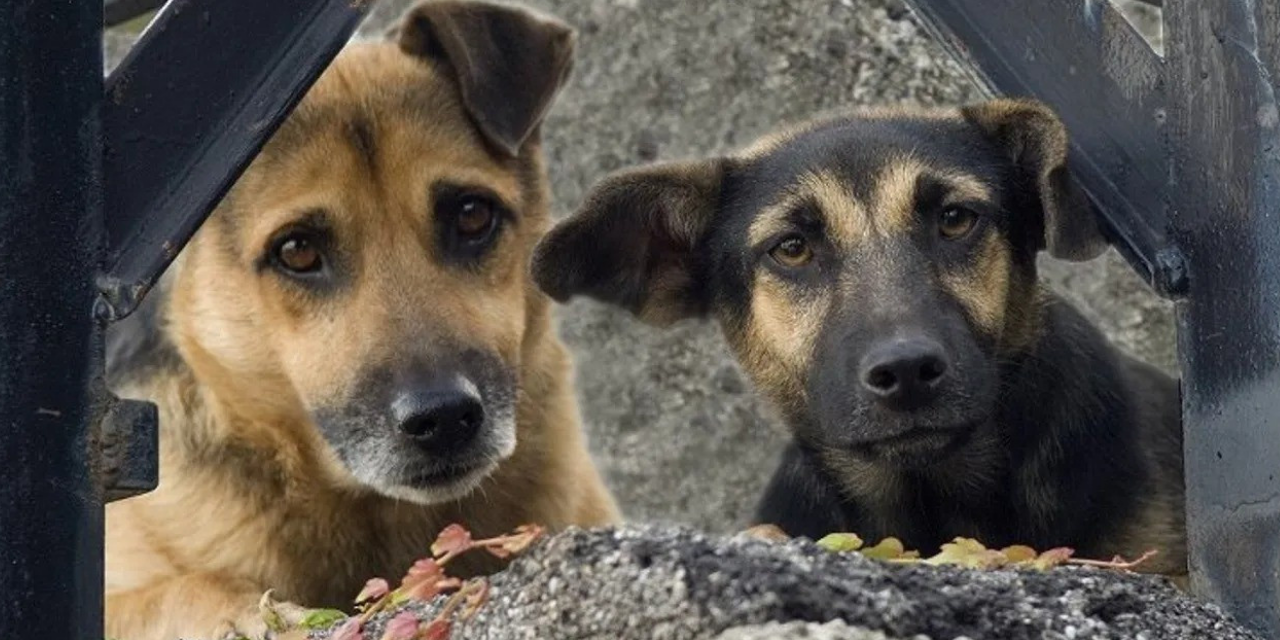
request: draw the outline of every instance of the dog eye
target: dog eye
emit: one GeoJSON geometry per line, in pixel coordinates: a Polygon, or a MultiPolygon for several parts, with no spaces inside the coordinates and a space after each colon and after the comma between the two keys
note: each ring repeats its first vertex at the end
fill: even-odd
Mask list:
{"type": "Polygon", "coordinates": [[[455,227],[459,236],[464,239],[473,240],[483,239],[492,229],[497,217],[491,202],[478,196],[464,196],[457,204],[457,210],[455,220],[455,227]]]}
{"type": "Polygon", "coordinates": [[[503,209],[495,199],[484,194],[462,189],[451,188],[438,191],[435,202],[435,213],[440,241],[444,250],[451,259],[472,262],[480,258],[493,242],[503,222],[503,209]]]}
{"type": "Polygon", "coordinates": [[[970,232],[977,223],[977,214],[970,210],[958,207],[949,207],[940,213],[938,219],[938,228],[941,235],[948,239],[958,239],[970,232]]]}
{"type": "Polygon", "coordinates": [[[273,259],[283,270],[296,274],[307,274],[319,271],[323,265],[323,257],[317,239],[305,233],[297,232],[285,236],[276,242],[272,250],[273,259]]]}
{"type": "Polygon", "coordinates": [[[790,267],[799,267],[808,263],[813,258],[813,253],[808,243],[802,236],[793,235],[785,238],[769,251],[769,255],[777,262],[783,266],[790,267]]]}

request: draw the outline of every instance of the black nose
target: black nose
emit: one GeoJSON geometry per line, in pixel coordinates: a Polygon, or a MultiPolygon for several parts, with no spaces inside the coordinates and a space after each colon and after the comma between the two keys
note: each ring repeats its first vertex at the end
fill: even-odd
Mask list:
{"type": "Polygon", "coordinates": [[[861,362],[861,382],[866,395],[891,408],[906,410],[917,408],[931,401],[949,369],[948,363],[942,347],[932,340],[923,338],[894,339],[873,347],[861,362]]]}
{"type": "Polygon", "coordinates": [[[484,409],[478,393],[470,383],[460,380],[456,383],[432,385],[403,392],[394,401],[392,407],[393,415],[399,426],[400,431],[424,448],[440,451],[460,449],[473,441],[484,423],[484,409]]]}

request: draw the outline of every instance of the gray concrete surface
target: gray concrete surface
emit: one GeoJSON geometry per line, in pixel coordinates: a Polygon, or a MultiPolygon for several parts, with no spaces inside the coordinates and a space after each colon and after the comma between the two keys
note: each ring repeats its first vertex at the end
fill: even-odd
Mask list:
{"type": "MultiPolygon", "coordinates": [[[[563,216],[580,202],[586,189],[610,170],[648,161],[703,156],[733,149],[782,124],[848,105],[891,103],[950,105],[980,98],[958,70],[919,30],[897,1],[879,0],[534,0],[528,4],[560,16],[579,29],[579,54],[573,79],[549,117],[545,129],[557,212],[563,216]]],[[[576,302],[559,310],[561,332],[576,356],[579,394],[594,453],[627,515],[634,520],[682,522],[717,531],[733,530],[747,518],[784,440],[767,408],[755,399],[713,327],[689,322],[663,332],[644,327],[624,313],[589,302],[576,302]]],[[[1044,277],[1098,322],[1124,348],[1169,370],[1174,363],[1174,334],[1169,305],[1155,298],[1118,257],[1110,255],[1086,265],[1044,264],[1044,277]]],[[[407,0],[381,0],[361,33],[376,36],[411,3],[407,0]]],[[[114,35],[107,42],[113,61],[127,48],[128,37],[114,35]]],[[[1156,23],[1134,10],[1147,29],[1156,23]]]]}
{"type": "MultiPolygon", "coordinates": [[[[1045,572],[1018,570],[967,570],[923,565],[894,565],[851,554],[830,553],[806,541],[767,543],[744,537],[711,536],[686,528],[635,526],[615,530],[572,531],[539,543],[492,580],[489,599],[473,620],[455,625],[451,640],[525,640],[560,638],[584,640],[688,640],[714,638],[732,628],[776,623],[842,621],[848,625],[832,625],[818,638],[876,640],[865,631],[881,632],[897,640],[918,640],[918,634],[934,640],[980,639],[999,640],[1259,640],[1232,622],[1216,607],[1187,598],[1161,579],[1079,567],[1064,567],[1045,572]]],[[[436,616],[444,598],[428,604],[412,603],[405,607],[427,621],[436,616]]],[[[393,611],[380,615],[364,631],[365,638],[378,638],[393,611]]],[[[747,635],[744,630],[727,638],[802,638],[807,636],[747,635]]],[[[788,625],[790,632],[815,631],[807,625],[788,625]]]]}

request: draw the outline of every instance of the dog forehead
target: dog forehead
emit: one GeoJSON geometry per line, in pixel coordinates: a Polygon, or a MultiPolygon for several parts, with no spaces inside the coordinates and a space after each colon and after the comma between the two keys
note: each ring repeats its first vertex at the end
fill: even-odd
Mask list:
{"type": "Polygon", "coordinates": [[[951,111],[938,110],[921,116],[901,115],[853,116],[822,121],[771,136],[739,158],[729,206],[730,214],[746,232],[747,243],[758,242],[787,225],[795,210],[809,208],[834,238],[851,244],[877,233],[891,233],[909,228],[919,189],[929,182],[974,199],[993,199],[999,182],[1000,160],[980,134],[951,111]]]}

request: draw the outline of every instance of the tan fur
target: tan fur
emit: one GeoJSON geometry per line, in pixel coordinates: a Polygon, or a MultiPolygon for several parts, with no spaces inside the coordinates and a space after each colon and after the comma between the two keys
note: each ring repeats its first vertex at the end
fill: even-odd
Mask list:
{"type": "Polygon", "coordinates": [[[943,274],[941,278],[942,284],[967,310],[974,323],[990,335],[1000,337],[1004,333],[1005,317],[1009,305],[1010,273],[1010,249],[1005,241],[999,236],[993,234],[986,237],[972,265],[964,272],[943,274]]]}
{"type": "MultiPolygon", "coordinates": [[[[467,118],[452,82],[388,44],[362,44],[342,54],[192,242],[173,269],[167,328],[185,366],[130,392],[156,401],[161,411],[161,479],[157,491],[107,507],[107,636],[125,640],[211,639],[233,628],[250,634],[262,631],[254,606],[263,590],[308,606],[346,607],[365,580],[375,576],[397,579],[416,558],[424,556],[440,527],[461,521],[478,536],[496,535],[526,521],[556,528],[614,523],[619,513],[587,454],[570,382],[570,361],[551,324],[548,300],[528,281],[526,264],[532,247],[549,223],[547,183],[535,141],[522,152],[534,156],[532,173],[521,177],[517,161],[489,152],[467,118]],[[357,364],[389,360],[408,341],[463,340],[491,347],[519,372],[516,452],[472,493],[452,503],[425,507],[376,495],[344,471],[307,416],[308,402],[355,393],[357,364]],[[356,290],[346,293],[341,304],[319,303],[255,273],[253,264],[273,231],[309,207],[329,210],[348,237],[358,239],[356,290]],[[468,283],[442,272],[430,242],[428,185],[441,177],[484,185],[520,214],[499,243],[493,263],[468,283]],[[351,114],[369,128],[353,136],[351,114]]],[[[494,569],[493,561],[459,565],[464,574],[494,569]]]]}
{"type": "Polygon", "coordinates": [[[917,119],[952,119],[956,117],[953,111],[942,109],[919,109],[904,105],[873,105],[850,108],[840,108],[816,115],[803,121],[784,125],[761,137],[746,147],[734,154],[735,158],[747,160],[763,157],[777,150],[790,141],[802,135],[827,125],[851,118],[866,119],[892,119],[906,116],[917,119]]]}

